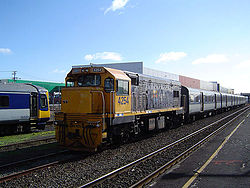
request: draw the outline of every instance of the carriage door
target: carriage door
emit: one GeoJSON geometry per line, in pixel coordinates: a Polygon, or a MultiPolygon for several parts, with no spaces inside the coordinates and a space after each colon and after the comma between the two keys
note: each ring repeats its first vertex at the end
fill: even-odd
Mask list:
{"type": "Polygon", "coordinates": [[[187,106],[186,95],[182,95],[181,98],[181,107],[183,107],[185,114],[187,111],[187,106]]]}
{"type": "Polygon", "coordinates": [[[216,94],[214,94],[214,99],[215,105],[215,109],[217,109],[217,101],[216,94]]]}
{"type": "Polygon", "coordinates": [[[37,93],[31,93],[30,104],[30,115],[32,119],[37,118],[38,112],[38,107],[37,103],[38,105],[37,93]]]}
{"type": "Polygon", "coordinates": [[[200,111],[203,112],[204,110],[204,99],[203,92],[200,92],[200,98],[201,96],[200,103],[200,111]]]}

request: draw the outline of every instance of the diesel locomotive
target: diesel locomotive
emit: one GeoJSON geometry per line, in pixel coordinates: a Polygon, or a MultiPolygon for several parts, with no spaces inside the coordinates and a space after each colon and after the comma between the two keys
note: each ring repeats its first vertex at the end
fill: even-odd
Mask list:
{"type": "Polygon", "coordinates": [[[41,87],[30,84],[12,83],[0,83],[0,134],[3,135],[19,132],[29,132],[31,127],[35,127],[39,129],[44,129],[46,123],[50,118],[50,112],[48,100],[48,90],[41,87]]]}
{"type": "Polygon", "coordinates": [[[60,91],[62,92],[61,112],[56,114],[56,138],[59,143],[70,149],[75,150],[96,151],[98,147],[105,143],[124,142],[134,137],[153,131],[176,126],[182,123],[203,115],[210,115],[220,110],[227,110],[234,106],[245,104],[245,98],[241,96],[236,96],[209,91],[196,90],[182,86],[180,82],[171,80],[104,67],[91,67],[74,68],[69,72],[65,80],[67,86],[60,91]]]}

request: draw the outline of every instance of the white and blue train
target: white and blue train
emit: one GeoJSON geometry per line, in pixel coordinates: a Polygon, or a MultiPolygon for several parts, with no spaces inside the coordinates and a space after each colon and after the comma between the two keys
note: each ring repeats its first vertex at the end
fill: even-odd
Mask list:
{"type": "Polygon", "coordinates": [[[50,116],[49,102],[48,97],[48,90],[41,87],[30,84],[12,83],[0,83],[0,135],[9,134],[19,132],[25,132],[29,131],[32,126],[36,127],[40,129],[44,129],[45,123],[49,120],[50,116]]]}
{"type": "Polygon", "coordinates": [[[210,91],[198,89],[189,88],[184,86],[183,85],[181,89],[182,97],[182,106],[184,107],[185,115],[185,120],[194,120],[200,117],[212,115],[221,112],[229,110],[235,107],[243,105],[247,103],[247,99],[245,96],[230,94],[217,92],[215,91],[210,91]]]}

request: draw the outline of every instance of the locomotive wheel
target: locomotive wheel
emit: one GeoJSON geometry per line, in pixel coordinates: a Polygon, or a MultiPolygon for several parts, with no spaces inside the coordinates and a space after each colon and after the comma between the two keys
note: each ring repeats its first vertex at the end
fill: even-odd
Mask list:
{"type": "Polygon", "coordinates": [[[130,131],[128,129],[124,129],[121,134],[121,142],[124,143],[128,143],[130,140],[130,131]]]}
{"type": "Polygon", "coordinates": [[[127,143],[130,139],[130,131],[126,128],[122,128],[124,129],[120,129],[120,133],[118,134],[113,135],[113,136],[112,140],[113,144],[119,145],[120,144],[127,143]]]}

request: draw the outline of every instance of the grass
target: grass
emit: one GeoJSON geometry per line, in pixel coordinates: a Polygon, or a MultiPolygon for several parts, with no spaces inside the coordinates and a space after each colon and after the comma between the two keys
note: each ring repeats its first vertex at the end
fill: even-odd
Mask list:
{"type": "Polygon", "coordinates": [[[37,132],[26,134],[15,135],[0,137],[0,146],[2,146],[18,143],[27,141],[33,139],[41,138],[44,137],[51,136],[55,135],[55,131],[47,131],[45,132],[37,132]]]}

